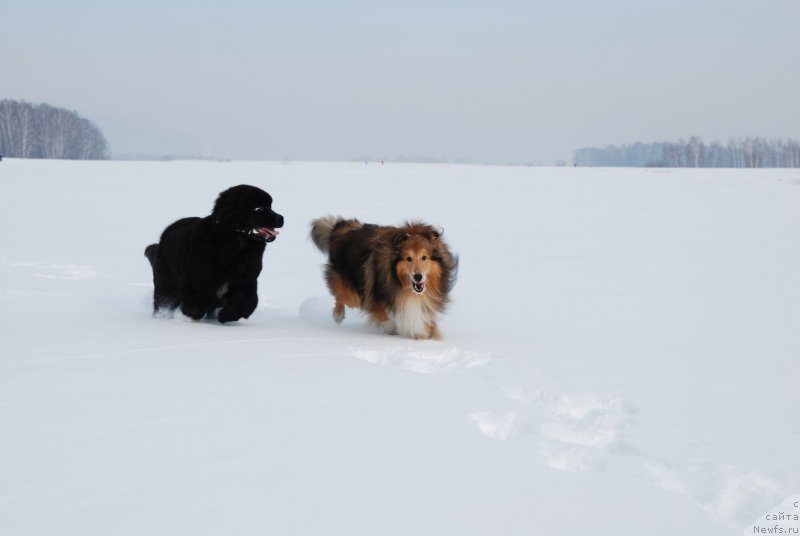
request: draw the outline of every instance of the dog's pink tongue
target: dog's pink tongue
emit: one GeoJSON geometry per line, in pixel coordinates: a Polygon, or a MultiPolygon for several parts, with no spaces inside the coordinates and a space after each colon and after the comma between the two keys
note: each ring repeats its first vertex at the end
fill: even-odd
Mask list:
{"type": "Polygon", "coordinates": [[[267,228],[259,228],[258,231],[260,235],[265,236],[270,236],[277,237],[279,233],[278,231],[273,229],[267,228]]]}

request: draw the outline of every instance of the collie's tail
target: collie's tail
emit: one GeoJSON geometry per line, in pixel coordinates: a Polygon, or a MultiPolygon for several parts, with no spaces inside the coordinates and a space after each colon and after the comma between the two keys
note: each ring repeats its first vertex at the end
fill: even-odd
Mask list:
{"type": "Polygon", "coordinates": [[[330,251],[331,234],[338,223],[345,220],[339,216],[328,215],[314,220],[311,223],[310,237],[314,243],[323,253],[328,254],[330,251]]]}

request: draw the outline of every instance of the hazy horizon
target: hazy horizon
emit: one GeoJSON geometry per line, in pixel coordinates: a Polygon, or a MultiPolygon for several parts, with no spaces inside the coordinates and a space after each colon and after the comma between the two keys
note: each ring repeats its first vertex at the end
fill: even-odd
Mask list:
{"type": "Polygon", "coordinates": [[[794,25],[800,14],[800,2],[777,0],[761,3],[733,1],[637,3],[630,0],[612,0],[602,5],[583,1],[537,6],[505,1],[488,4],[455,2],[387,4],[347,1],[333,5],[322,2],[286,5],[238,0],[219,5],[172,0],[134,4],[10,0],[3,13],[2,52],[3,98],[40,102],[77,111],[102,129],[114,155],[195,155],[226,159],[327,160],[426,158],[475,162],[551,164],[559,160],[571,161],[574,149],[613,144],[675,140],[696,135],[710,141],[734,137],[797,138],[800,124],[798,54],[800,37],[794,25]]]}

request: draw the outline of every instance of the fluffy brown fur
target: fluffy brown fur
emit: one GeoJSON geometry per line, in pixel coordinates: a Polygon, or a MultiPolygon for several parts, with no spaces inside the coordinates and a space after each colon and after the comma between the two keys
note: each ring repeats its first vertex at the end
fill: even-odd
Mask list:
{"type": "Polygon", "coordinates": [[[335,300],[333,316],[338,324],[345,317],[345,307],[358,308],[366,312],[372,322],[383,327],[386,332],[417,339],[439,338],[437,315],[445,311],[449,293],[455,281],[457,258],[452,255],[439,230],[420,222],[411,222],[399,227],[364,224],[355,219],[346,219],[336,216],[328,216],[312,221],[310,234],[313,241],[322,252],[329,256],[325,271],[326,282],[335,300]]]}

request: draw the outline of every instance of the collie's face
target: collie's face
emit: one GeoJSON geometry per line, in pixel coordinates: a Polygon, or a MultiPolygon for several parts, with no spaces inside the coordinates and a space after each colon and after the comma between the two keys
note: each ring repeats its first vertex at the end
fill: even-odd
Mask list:
{"type": "Polygon", "coordinates": [[[432,248],[428,240],[420,236],[412,236],[402,242],[399,249],[399,259],[396,265],[396,274],[403,289],[408,291],[415,295],[423,295],[430,287],[435,288],[439,284],[441,269],[439,263],[431,258],[432,248]]]}

